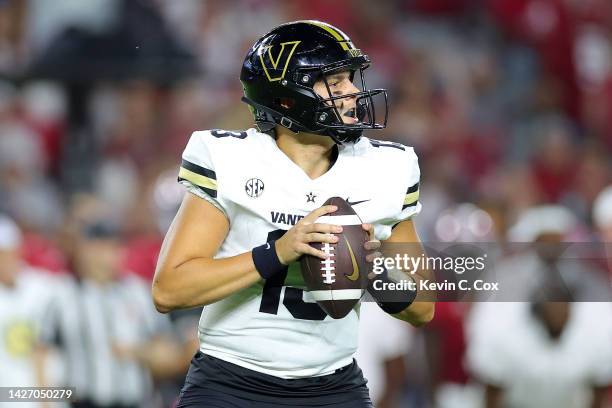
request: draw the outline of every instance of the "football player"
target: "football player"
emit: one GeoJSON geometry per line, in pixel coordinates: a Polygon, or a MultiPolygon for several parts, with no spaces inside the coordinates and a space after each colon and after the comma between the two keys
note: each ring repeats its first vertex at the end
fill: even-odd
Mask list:
{"type": "MultiPolygon", "coordinates": [[[[321,205],[332,196],[345,197],[359,215],[372,239],[365,245],[370,263],[382,239],[397,242],[419,242],[410,218],[420,211],[418,162],[413,149],[396,143],[383,142],[361,136],[363,130],[386,127],[386,90],[368,90],[363,72],[371,62],[342,31],[326,23],[308,20],[283,24],[260,38],[248,52],[241,70],[244,99],[253,113],[257,127],[243,131],[210,130],[193,133],[184,152],[178,180],[189,190],[164,240],[153,285],[153,297],[159,312],[205,305],[199,324],[200,350],[193,359],[180,398],[179,407],[271,407],[298,406],[371,407],[365,380],[353,358],[358,342],[358,307],[338,321],[327,316],[306,289],[298,261],[304,253],[325,259],[325,253],[308,245],[313,242],[336,243],[343,226],[317,222],[318,218],[334,212],[337,207],[321,205]],[[384,121],[377,120],[377,100],[384,105],[384,121]]],[[[433,318],[433,303],[423,301],[423,293],[413,291],[398,302],[378,302],[384,310],[417,326],[433,318]]]]}

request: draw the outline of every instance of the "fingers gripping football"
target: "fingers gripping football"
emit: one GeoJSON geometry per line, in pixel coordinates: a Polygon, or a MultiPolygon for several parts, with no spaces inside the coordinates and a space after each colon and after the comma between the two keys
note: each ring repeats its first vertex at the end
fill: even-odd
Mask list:
{"type": "Polygon", "coordinates": [[[323,259],[329,257],[324,252],[313,247],[309,244],[313,242],[330,243],[337,243],[338,237],[333,234],[342,232],[342,226],[314,222],[320,217],[327,214],[332,213],[337,210],[337,206],[326,205],[311,212],[290,229],[279,239],[275,242],[275,248],[280,262],[286,265],[297,260],[304,254],[311,255],[323,259]]]}
{"type": "Polygon", "coordinates": [[[339,196],[328,198],[325,204],[337,206],[337,210],[332,214],[318,219],[321,224],[325,222],[342,225],[342,232],[337,234],[339,239],[336,243],[310,243],[316,249],[331,255],[325,260],[305,254],[300,260],[300,265],[303,278],[307,288],[318,304],[331,318],[338,319],[347,316],[355,307],[363,295],[369,284],[368,275],[372,268],[366,262],[367,249],[365,244],[377,246],[372,242],[372,227],[368,225],[363,226],[363,221],[348,202],[339,196]]]}
{"type": "MultiPolygon", "coordinates": [[[[374,226],[371,224],[362,224],[362,228],[367,232],[369,236],[369,240],[363,244],[366,251],[366,262],[372,263],[377,258],[382,256],[382,252],[378,251],[381,246],[381,240],[376,239],[375,235],[374,226]]],[[[377,275],[372,272],[368,274],[368,279],[372,279],[377,275]]]]}

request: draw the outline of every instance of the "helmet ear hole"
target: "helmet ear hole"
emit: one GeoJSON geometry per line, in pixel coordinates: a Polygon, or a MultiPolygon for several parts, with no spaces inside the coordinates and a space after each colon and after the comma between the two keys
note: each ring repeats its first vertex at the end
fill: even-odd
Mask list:
{"type": "Polygon", "coordinates": [[[291,98],[279,97],[273,99],[273,104],[278,108],[280,108],[284,110],[289,110],[293,108],[295,104],[295,100],[291,98]]]}

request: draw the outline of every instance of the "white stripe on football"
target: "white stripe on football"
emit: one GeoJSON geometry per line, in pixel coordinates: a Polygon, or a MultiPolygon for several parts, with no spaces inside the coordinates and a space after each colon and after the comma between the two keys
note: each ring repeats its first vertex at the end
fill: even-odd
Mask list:
{"type": "Polygon", "coordinates": [[[315,301],[347,300],[351,300],[360,299],[363,293],[363,289],[338,289],[334,290],[320,290],[308,291],[315,301]]]}
{"type": "Polygon", "coordinates": [[[318,218],[316,222],[321,223],[346,226],[344,225],[361,225],[362,223],[360,219],[357,215],[327,215],[318,218]]]}

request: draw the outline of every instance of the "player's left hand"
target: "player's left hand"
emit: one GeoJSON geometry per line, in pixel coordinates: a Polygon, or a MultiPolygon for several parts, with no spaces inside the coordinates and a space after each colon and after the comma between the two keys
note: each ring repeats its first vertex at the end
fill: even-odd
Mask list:
{"type": "MultiPolygon", "coordinates": [[[[382,255],[379,249],[381,246],[381,240],[376,239],[375,235],[374,224],[364,223],[362,227],[369,235],[369,240],[363,244],[367,254],[366,257],[366,262],[371,263],[373,262],[375,258],[381,257],[382,255]]],[[[368,274],[368,279],[373,279],[376,275],[373,271],[368,274]]]]}

